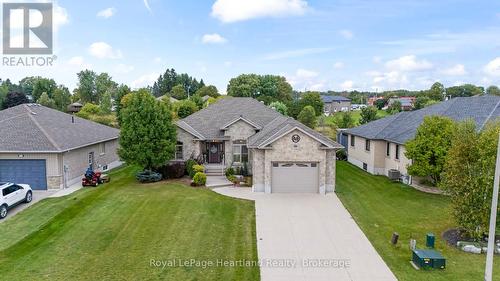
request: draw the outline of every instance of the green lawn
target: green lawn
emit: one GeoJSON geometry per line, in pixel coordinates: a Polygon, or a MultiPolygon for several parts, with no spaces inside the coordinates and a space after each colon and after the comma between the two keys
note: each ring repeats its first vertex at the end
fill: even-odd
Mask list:
{"type": "MultiPolygon", "coordinates": [[[[386,177],[371,175],[344,161],[337,161],[337,184],[336,191],[339,197],[368,238],[399,280],[424,280],[428,281],[439,280],[483,280],[485,260],[485,255],[477,255],[465,253],[445,244],[440,235],[446,230],[454,226],[450,208],[450,202],[445,196],[428,194],[420,192],[402,184],[390,182],[386,177]],[[411,254],[409,248],[409,241],[412,237],[417,240],[417,247],[425,247],[425,235],[428,231],[436,234],[436,247],[447,259],[447,268],[443,270],[415,270],[410,264],[411,254]],[[400,236],[399,246],[393,247],[389,242],[393,232],[398,232],[400,236]]],[[[500,280],[500,263],[496,262],[494,269],[494,280],[500,280]]]]}
{"type": "MultiPolygon", "coordinates": [[[[351,111],[352,116],[355,121],[356,126],[357,126],[359,125],[359,121],[361,117],[361,110],[354,110],[356,111],[351,111]]],[[[378,110],[377,114],[377,118],[379,119],[387,116],[389,114],[384,110],[378,110]]],[[[326,118],[326,123],[334,124],[335,114],[327,117],[326,118]]]]}
{"type": "Polygon", "coordinates": [[[151,260],[164,261],[175,259],[192,259],[215,262],[219,259],[230,261],[246,259],[257,261],[254,207],[254,202],[223,197],[207,189],[197,189],[178,183],[137,184],[133,176],[135,169],[128,167],[112,172],[112,182],[101,187],[81,190],[67,197],[46,199],[36,204],[0,225],[0,275],[2,280],[260,280],[259,267],[231,267],[213,266],[204,269],[200,267],[155,267],[150,264],[151,260]]]}

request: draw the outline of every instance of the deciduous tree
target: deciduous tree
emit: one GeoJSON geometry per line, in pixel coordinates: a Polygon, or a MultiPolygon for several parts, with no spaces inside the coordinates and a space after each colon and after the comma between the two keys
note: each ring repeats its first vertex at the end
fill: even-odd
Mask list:
{"type": "Polygon", "coordinates": [[[360,119],[359,122],[360,124],[364,124],[368,123],[377,119],[377,108],[373,106],[369,106],[361,109],[360,119]]]}
{"type": "Polygon", "coordinates": [[[276,101],[269,104],[269,107],[272,108],[282,114],[286,116],[288,115],[288,109],[285,103],[277,101],[276,101]]]}
{"type": "Polygon", "coordinates": [[[157,101],[154,98],[148,91],[141,90],[136,93],[132,94],[128,102],[127,106],[122,109],[122,117],[118,153],[121,159],[127,163],[139,165],[145,169],[150,170],[164,164],[168,161],[173,158],[175,152],[176,138],[176,128],[172,121],[172,117],[165,104],[157,101]]]}
{"type": "Polygon", "coordinates": [[[308,105],[304,107],[298,116],[298,121],[299,121],[305,125],[313,129],[317,126],[317,120],[315,111],[313,107],[308,105]]]}
{"type": "Polygon", "coordinates": [[[477,238],[481,238],[488,230],[489,219],[494,177],[497,145],[500,128],[500,123],[497,122],[488,124],[483,131],[478,132],[474,121],[468,120],[458,125],[455,132],[452,137],[451,146],[446,157],[445,165],[440,185],[450,196],[452,203],[454,217],[459,226],[465,230],[471,236],[477,238]]]}
{"type": "Polygon", "coordinates": [[[436,116],[427,116],[418,128],[414,139],[407,142],[405,146],[406,150],[405,154],[407,158],[412,160],[412,164],[408,166],[408,173],[413,176],[426,177],[430,177],[434,185],[439,184],[443,170],[447,153],[451,146],[451,141],[455,127],[454,121],[448,117],[436,116]]]}
{"type": "Polygon", "coordinates": [[[20,92],[9,92],[6,97],[3,101],[3,107],[4,109],[16,106],[21,104],[28,103],[29,101],[25,94],[20,92]]]}

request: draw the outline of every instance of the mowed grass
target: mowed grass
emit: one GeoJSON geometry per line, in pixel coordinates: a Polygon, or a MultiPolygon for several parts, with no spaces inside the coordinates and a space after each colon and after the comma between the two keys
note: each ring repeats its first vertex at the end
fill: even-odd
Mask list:
{"type": "MultiPolygon", "coordinates": [[[[367,237],[399,280],[431,281],[436,280],[484,280],[485,255],[477,255],[462,252],[453,247],[449,246],[442,240],[441,236],[444,231],[455,226],[451,213],[450,201],[447,197],[440,195],[434,195],[423,193],[405,185],[391,182],[385,177],[371,175],[344,161],[337,161],[337,181],[336,191],[338,196],[367,237]],[[412,238],[417,240],[417,248],[425,248],[425,234],[432,231],[436,236],[436,247],[444,256],[447,260],[447,268],[443,270],[416,270],[410,265],[411,255],[409,248],[409,240],[412,238]],[[395,247],[390,244],[391,236],[394,231],[400,234],[399,245],[395,247]]],[[[495,261],[493,280],[500,280],[500,263],[495,261]]],[[[500,258],[495,256],[496,260],[500,258]]]]}
{"type": "Polygon", "coordinates": [[[217,260],[233,261],[242,260],[257,261],[254,202],[221,196],[207,189],[193,188],[176,182],[163,182],[151,184],[138,184],[132,175],[137,171],[129,166],[111,173],[112,182],[97,188],[84,189],[66,197],[45,199],[6,221],[0,224],[0,280],[260,280],[259,268],[239,266],[229,267],[217,266],[217,260]],[[201,267],[191,266],[157,267],[151,265],[151,261],[170,261],[174,259],[214,262],[215,266],[201,267]]]}

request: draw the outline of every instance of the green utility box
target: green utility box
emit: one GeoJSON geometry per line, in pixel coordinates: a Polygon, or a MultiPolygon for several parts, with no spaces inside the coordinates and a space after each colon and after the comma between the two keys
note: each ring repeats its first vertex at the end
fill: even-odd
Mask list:
{"type": "Polygon", "coordinates": [[[413,249],[413,255],[412,260],[414,264],[420,268],[425,268],[444,269],[446,265],[446,259],[438,252],[434,250],[415,249],[414,251],[413,249]]]}
{"type": "Polygon", "coordinates": [[[435,244],[435,237],[433,233],[428,233],[426,236],[426,247],[430,248],[434,248],[435,244]]]}

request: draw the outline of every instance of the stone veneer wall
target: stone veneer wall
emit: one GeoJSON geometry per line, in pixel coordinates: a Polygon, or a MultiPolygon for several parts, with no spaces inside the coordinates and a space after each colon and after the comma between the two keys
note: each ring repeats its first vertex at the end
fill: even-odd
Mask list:
{"type": "Polygon", "coordinates": [[[272,189],[271,182],[272,166],[272,162],[317,162],[319,169],[319,192],[323,194],[327,192],[333,192],[335,188],[335,151],[322,149],[319,142],[298,130],[295,130],[279,139],[272,144],[272,149],[267,149],[261,150],[257,149],[253,149],[253,191],[271,193],[272,189]],[[299,143],[292,143],[291,138],[293,134],[298,134],[301,139],[299,143]]]}
{"type": "MultiPolygon", "coordinates": [[[[232,149],[233,141],[238,140],[242,140],[246,141],[248,138],[256,133],[255,128],[246,122],[241,120],[231,125],[227,129],[224,133],[225,136],[230,137],[230,140],[224,142],[225,155],[224,155],[226,162],[226,166],[230,166],[233,161],[233,156],[232,149]]],[[[249,151],[249,163],[250,161],[250,153],[249,151]]]]}
{"type": "Polygon", "coordinates": [[[197,157],[200,155],[201,151],[201,146],[199,141],[194,141],[195,137],[181,128],[177,127],[177,140],[183,143],[183,159],[181,160],[187,160],[191,158],[191,156],[197,157]]]}

